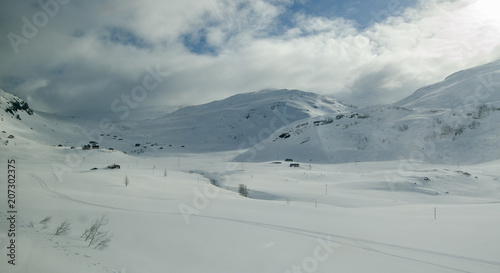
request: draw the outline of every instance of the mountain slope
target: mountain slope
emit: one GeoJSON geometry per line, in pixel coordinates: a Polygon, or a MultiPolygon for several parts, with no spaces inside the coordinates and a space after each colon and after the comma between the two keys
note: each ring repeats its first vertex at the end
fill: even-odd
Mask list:
{"type": "Polygon", "coordinates": [[[33,110],[29,107],[28,103],[17,97],[0,89],[0,107],[6,112],[16,116],[16,118],[20,120],[19,112],[20,113],[25,113],[29,115],[33,115],[33,110]]]}
{"type": "Polygon", "coordinates": [[[361,161],[411,160],[439,163],[477,163],[500,159],[499,127],[500,117],[500,60],[486,65],[455,73],[439,83],[417,90],[413,95],[392,105],[376,106],[359,109],[342,104],[328,97],[296,90],[270,90],[237,95],[207,104],[186,107],[164,115],[157,113],[151,119],[135,118],[109,124],[112,129],[104,131],[102,124],[81,119],[63,119],[41,113],[33,113],[25,102],[5,92],[0,93],[1,122],[2,130],[0,141],[13,145],[25,143],[43,143],[53,145],[80,146],[96,139],[103,148],[112,148],[133,154],[186,153],[230,151],[250,149],[235,158],[236,161],[267,161],[291,157],[298,161],[307,162],[337,163],[361,161]],[[15,139],[7,139],[12,134],[15,139]]]}
{"type": "Polygon", "coordinates": [[[133,154],[173,152],[227,151],[250,147],[269,136],[276,130],[294,121],[334,113],[343,113],[352,108],[327,97],[296,90],[270,90],[237,95],[226,99],[202,105],[185,107],[173,112],[160,115],[158,111],[153,112],[146,110],[124,121],[112,121],[113,117],[105,117],[99,121],[76,117],[68,118],[32,111],[26,102],[2,90],[0,94],[1,124],[4,132],[0,137],[4,144],[9,142],[8,136],[13,134],[14,138],[9,140],[11,145],[23,144],[28,145],[38,144],[72,146],[79,147],[93,140],[99,142],[102,148],[111,148],[133,154]]]}
{"type": "Polygon", "coordinates": [[[248,148],[266,138],[279,128],[295,121],[327,114],[348,112],[352,108],[327,97],[296,90],[269,90],[236,95],[223,100],[217,101],[202,105],[186,107],[152,120],[145,120],[140,123],[135,122],[123,123],[123,128],[129,133],[127,137],[141,144],[141,148],[136,150],[138,153],[154,151],[161,147],[166,146],[165,150],[197,152],[204,151],[221,151],[248,148]],[[150,144],[143,146],[145,138],[152,144],[159,144],[151,149],[150,144]]]}
{"type": "Polygon", "coordinates": [[[449,76],[441,82],[419,89],[410,96],[400,101],[395,103],[395,105],[411,108],[443,109],[450,109],[470,105],[473,107],[478,104],[489,103],[496,103],[500,101],[500,60],[484,65],[455,73],[449,76]]]}
{"type": "Polygon", "coordinates": [[[408,98],[393,105],[375,106],[360,109],[348,115],[327,115],[319,118],[303,120],[282,128],[262,142],[236,157],[234,161],[268,161],[288,157],[304,162],[339,163],[361,161],[383,161],[394,160],[460,164],[486,162],[500,158],[500,105],[498,85],[493,83],[500,83],[499,61],[488,65],[457,73],[449,77],[443,82],[420,89],[408,98]]]}
{"type": "Polygon", "coordinates": [[[34,112],[25,101],[5,91],[0,89],[0,145],[57,145],[74,146],[78,143],[87,139],[83,136],[84,129],[73,121],[44,113],[34,112]]]}

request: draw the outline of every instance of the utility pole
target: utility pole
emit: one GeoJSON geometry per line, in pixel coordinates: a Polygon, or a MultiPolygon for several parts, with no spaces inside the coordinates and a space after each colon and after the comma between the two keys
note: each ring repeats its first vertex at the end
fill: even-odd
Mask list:
{"type": "Polygon", "coordinates": [[[325,185],[325,195],[328,195],[328,185],[325,185]]]}

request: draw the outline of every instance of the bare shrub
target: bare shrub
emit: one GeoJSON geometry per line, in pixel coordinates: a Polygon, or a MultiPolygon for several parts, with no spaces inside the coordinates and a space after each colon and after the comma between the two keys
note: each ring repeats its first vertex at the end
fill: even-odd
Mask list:
{"type": "Polygon", "coordinates": [[[44,225],[50,223],[52,218],[52,216],[46,216],[44,219],[39,222],[39,223],[44,225]]]}
{"type": "Polygon", "coordinates": [[[99,218],[93,221],[91,225],[84,232],[81,237],[87,242],[88,240],[88,247],[92,246],[97,249],[101,250],[106,248],[111,240],[112,234],[108,231],[101,230],[103,226],[109,223],[109,220],[106,213],[99,218]]]}
{"type": "Polygon", "coordinates": [[[47,216],[38,223],[42,224],[42,229],[46,229],[48,228],[48,224],[51,222],[52,218],[52,216],[47,216]]]}
{"type": "Polygon", "coordinates": [[[71,223],[67,220],[66,220],[63,222],[56,228],[55,235],[63,235],[68,233],[71,229],[71,223]]]}

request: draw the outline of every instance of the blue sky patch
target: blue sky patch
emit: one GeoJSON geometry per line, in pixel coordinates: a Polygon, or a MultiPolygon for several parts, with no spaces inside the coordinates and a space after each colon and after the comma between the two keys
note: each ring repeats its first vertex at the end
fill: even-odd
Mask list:
{"type": "Polygon", "coordinates": [[[184,35],[181,37],[184,45],[190,52],[201,55],[210,55],[215,56],[217,53],[217,49],[207,43],[207,31],[204,29],[202,29],[197,32],[184,35]]]}
{"type": "Polygon", "coordinates": [[[106,33],[101,37],[102,40],[106,40],[118,44],[134,47],[138,49],[150,49],[154,47],[149,43],[132,32],[126,29],[118,27],[110,27],[106,29],[106,33]]]}
{"type": "Polygon", "coordinates": [[[341,17],[356,22],[358,28],[363,29],[370,26],[374,23],[382,21],[391,16],[396,15],[403,11],[403,10],[416,4],[418,0],[392,0],[388,1],[384,0],[358,0],[354,1],[344,0],[310,0],[302,4],[300,1],[296,1],[290,8],[289,12],[293,14],[296,13],[301,13],[316,17],[323,17],[332,19],[341,17]]]}
{"type": "MultiPolygon", "coordinates": [[[[274,37],[282,35],[290,29],[296,27],[296,19],[298,14],[314,17],[321,17],[331,19],[343,18],[352,22],[354,22],[354,26],[360,30],[364,29],[378,22],[381,22],[392,16],[397,16],[407,8],[416,4],[418,0],[357,0],[353,1],[345,0],[310,0],[308,1],[294,1],[294,3],[286,7],[286,11],[279,15],[274,22],[270,24],[262,35],[269,37],[274,37]]],[[[183,44],[190,52],[201,55],[209,55],[216,56],[218,52],[217,48],[207,42],[207,33],[206,29],[201,29],[181,36],[181,40],[183,44]]],[[[127,33],[116,32],[114,36],[119,36],[119,40],[123,40],[127,33]]],[[[206,27],[213,27],[214,22],[206,21],[206,27]]]]}

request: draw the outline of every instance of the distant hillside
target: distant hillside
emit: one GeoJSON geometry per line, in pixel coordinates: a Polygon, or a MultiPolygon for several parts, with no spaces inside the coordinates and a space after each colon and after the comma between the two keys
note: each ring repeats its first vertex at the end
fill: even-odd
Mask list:
{"type": "MultiPolygon", "coordinates": [[[[204,151],[221,151],[248,148],[263,140],[280,128],[294,121],[330,114],[346,113],[352,108],[333,99],[316,94],[295,90],[269,90],[236,95],[223,100],[213,102],[206,104],[186,107],[153,120],[146,120],[140,123],[125,123],[124,125],[130,133],[128,137],[136,140],[142,144],[146,139],[149,143],[168,144],[168,147],[182,147],[181,151],[197,152],[204,151]]],[[[138,151],[145,152],[152,150],[146,146],[138,151]]]]}
{"type": "Polygon", "coordinates": [[[496,103],[500,101],[500,60],[491,63],[466,70],[460,71],[449,76],[444,80],[438,83],[425,87],[421,88],[408,97],[394,104],[396,105],[411,108],[442,109],[454,109],[460,107],[469,105],[488,104],[496,103]]]}
{"type": "Polygon", "coordinates": [[[10,141],[11,146],[16,143],[73,146],[79,147],[91,140],[97,140],[103,148],[111,148],[133,154],[181,152],[211,152],[235,150],[248,148],[263,140],[280,128],[294,121],[330,114],[344,113],[353,108],[328,97],[296,90],[268,90],[237,95],[221,100],[201,105],[185,107],[171,113],[161,114],[155,109],[149,111],[145,109],[139,115],[125,121],[111,122],[112,117],[105,117],[112,128],[106,131],[99,130],[102,126],[99,121],[76,117],[63,117],[42,113],[33,113],[27,103],[13,95],[3,91],[0,92],[1,124],[4,132],[0,137],[5,142],[8,135],[13,134],[16,138],[10,141]]]}
{"type": "Polygon", "coordinates": [[[31,111],[27,103],[9,93],[0,90],[0,144],[5,145],[60,145],[78,148],[91,140],[98,140],[101,148],[118,150],[133,154],[166,154],[213,152],[244,150],[234,161],[269,161],[288,158],[301,162],[334,163],[365,161],[407,160],[454,164],[477,163],[500,159],[500,60],[486,65],[458,72],[448,77],[442,82],[419,89],[411,96],[392,105],[382,105],[357,109],[322,95],[295,90],[269,90],[236,95],[222,100],[201,105],[185,107],[173,112],[164,114],[156,109],[145,109],[136,117],[123,121],[111,122],[112,118],[106,120],[110,124],[99,122],[76,117],[66,118],[31,111]],[[110,129],[102,132],[103,126],[110,129]]]}
{"type": "Polygon", "coordinates": [[[338,115],[331,115],[299,121],[282,128],[258,145],[236,157],[234,161],[267,161],[288,158],[303,162],[325,162],[337,163],[361,161],[407,160],[459,164],[476,163],[500,159],[500,85],[500,61],[487,65],[459,72],[447,78],[443,82],[419,89],[410,97],[392,105],[373,106],[357,110],[348,114],[338,115]]]}
{"type": "Polygon", "coordinates": [[[4,91],[0,89],[0,145],[63,145],[67,146],[74,145],[79,142],[87,139],[82,136],[82,128],[75,122],[65,119],[42,113],[35,113],[26,102],[16,96],[4,91]]]}

